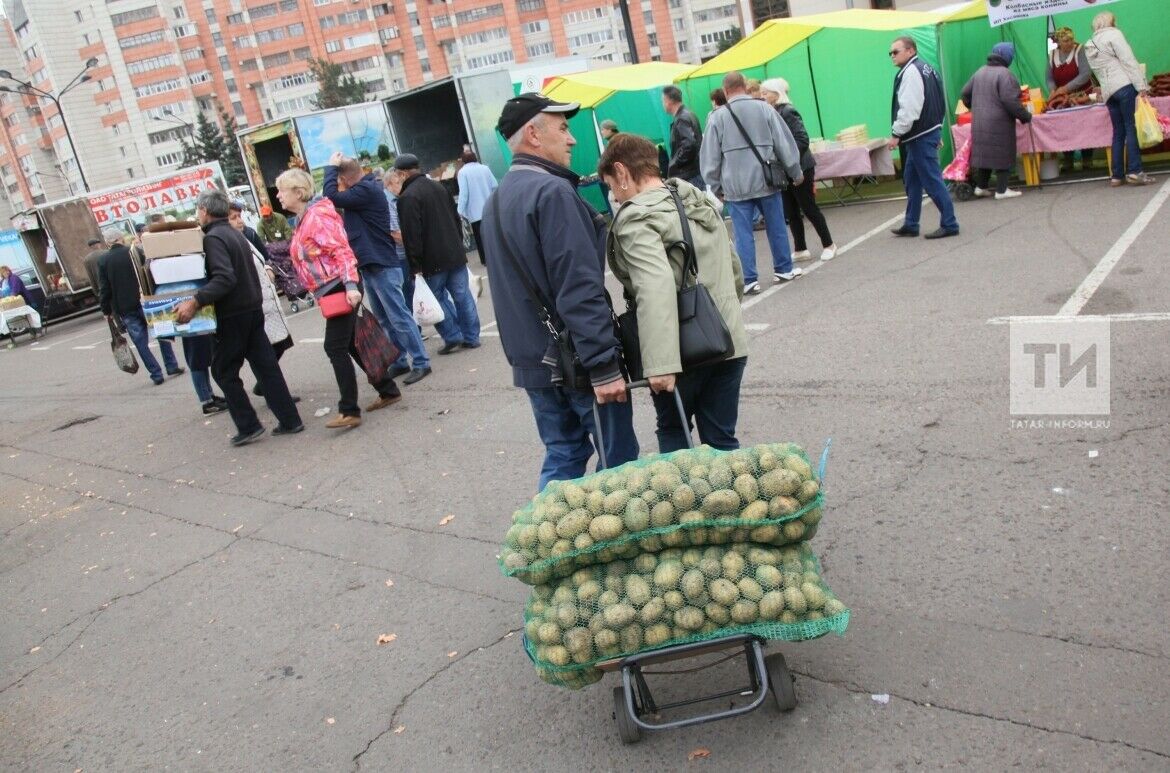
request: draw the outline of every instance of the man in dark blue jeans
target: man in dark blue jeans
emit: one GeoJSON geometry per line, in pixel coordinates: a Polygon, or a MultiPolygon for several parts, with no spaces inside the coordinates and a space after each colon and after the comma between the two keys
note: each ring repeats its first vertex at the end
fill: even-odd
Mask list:
{"type": "Polygon", "coordinates": [[[403,274],[406,264],[399,252],[392,236],[394,227],[380,177],[376,173],[364,174],[359,163],[335,152],[324,171],[323,192],[343,214],[348,239],[356,257],[370,307],[379,324],[401,352],[399,360],[392,366],[388,375],[393,378],[404,374],[403,384],[410,385],[431,374],[430,362],[402,291],[403,274]],[[407,352],[414,358],[412,366],[406,367],[407,352]]]}
{"type": "MultiPolygon", "coordinates": [[[[140,291],[137,268],[132,254],[124,242],[122,232],[111,229],[105,236],[111,248],[97,260],[97,271],[99,282],[99,301],[103,314],[120,322],[136,348],[154,384],[161,385],[164,381],[163,368],[150,350],[147,324],[140,302],[140,291]]],[[[159,339],[158,344],[167,375],[180,375],[186,370],[178,365],[171,342],[166,339],[159,339]]]]}
{"type": "Polygon", "coordinates": [[[945,100],[941,80],[937,72],[930,64],[919,58],[915,41],[907,36],[894,39],[888,55],[899,70],[894,83],[891,138],[887,146],[892,150],[900,146],[903,168],[903,179],[907,200],[904,223],[891,231],[896,236],[912,237],[919,235],[923,192],[929,196],[941,214],[940,228],[925,235],[929,240],[959,235],[959,227],[951,198],[941,174],[938,158],[942,124],[945,113],[945,100]]]}
{"type": "Polygon", "coordinates": [[[603,219],[577,195],[578,176],[568,169],[574,139],[566,123],[580,108],[576,103],[557,103],[539,94],[525,93],[507,102],[496,127],[513,152],[513,164],[487,202],[481,226],[490,287],[504,352],[512,368],[514,385],[525,389],[545,452],[539,482],[541,490],[549,481],[574,479],[584,474],[595,448],[603,447],[609,467],[637,459],[638,449],[611,310],[604,292],[603,219]],[[550,323],[571,341],[589,380],[576,388],[560,379],[560,369],[547,364],[558,351],[550,331],[541,320],[526,283],[530,283],[551,317],[550,323]],[[596,398],[603,427],[594,426],[592,408],[596,398]]]}

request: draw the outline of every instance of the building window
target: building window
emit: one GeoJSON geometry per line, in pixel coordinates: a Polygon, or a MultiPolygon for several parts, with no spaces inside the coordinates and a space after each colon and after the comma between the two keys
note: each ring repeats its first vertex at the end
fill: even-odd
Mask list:
{"type": "Polygon", "coordinates": [[[278,79],[273,85],[276,90],[285,89],[307,84],[313,81],[309,72],[303,72],[284,76],[278,79]]]}
{"type": "Polygon", "coordinates": [[[374,33],[366,33],[361,35],[352,36],[345,38],[343,42],[346,49],[351,49],[358,48],[370,45],[377,45],[378,39],[374,33]]]}
{"type": "Polygon", "coordinates": [[[78,10],[74,11],[75,20],[80,23],[83,19],[82,12],[78,10]]]}
{"type": "Polygon", "coordinates": [[[231,25],[235,25],[244,23],[244,18],[243,13],[234,13],[230,14],[225,18],[226,24],[231,25]]]}
{"type": "Polygon", "coordinates": [[[138,21],[159,17],[159,11],[157,6],[150,6],[111,15],[110,20],[113,26],[121,26],[138,21]]]}
{"type": "Polygon", "coordinates": [[[536,58],[553,54],[554,50],[554,46],[550,41],[538,44],[527,46],[526,51],[529,58],[536,58]]]}
{"type": "Polygon", "coordinates": [[[339,25],[352,24],[358,23],[367,20],[367,13],[364,9],[341,14],[337,16],[337,22],[339,25]]]}
{"type": "Polygon", "coordinates": [[[545,4],[544,0],[518,0],[517,5],[517,10],[522,13],[540,10],[544,8],[545,4]]]}
{"type": "Polygon", "coordinates": [[[196,35],[198,30],[194,24],[187,23],[185,24],[176,25],[172,28],[176,38],[181,38],[196,35]]]}
{"type": "Polygon", "coordinates": [[[299,6],[298,0],[282,0],[279,4],[280,10],[281,12],[285,12],[298,10],[299,6]]]}
{"type": "Polygon", "coordinates": [[[652,10],[647,10],[643,12],[644,22],[645,26],[650,26],[654,24],[654,18],[652,10]]]}
{"type": "Polygon", "coordinates": [[[463,36],[459,39],[463,44],[468,46],[486,43],[497,40],[506,40],[510,38],[507,27],[499,27],[463,36]]]}
{"type": "Polygon", "coordinates": [[[278,7],[276,3],[271,3],[265,5],[249,8],[248,13],[249,19],[253,21],[273,16],[279,13],[278,7]]]}
{"type": "Polygon", "coordinates": [[[289,37],[296,37],[303,36],[305,32],[305,28],[303,23],[298,22],[288,26],[287,31],[289,37]]]}
{"type": "Polygon", "coordinates": [[[606,10],[602,7],[595,8],[581,11],[575,11],[564,15],[563,20],[566,25],[592,21],[599,19],[607,18],[606,10]]]}
{"type": "Polygon", "coordinates": [[[363,83],[366,92],[371,93],[379,92],[385,90],[385,81],[382,79],[375,79],[377,80],[368,81],[363,83]]]}
{"type": "Polygon", "coordinates": [[[177,6],[172,9],[175,19],[180,20],[185,18],[185,10],[183,6],[177,6]]]}
{"type": "Polygon", "coordinates": [[[223,35],[219,32],[213,32],[211,36],[212,40],[214,46],[219,47],[223,47],[223,35]]]}
{"type": "Polygon", "coordinates": [[[524,34],[542,33],[548,31],[548,20],[541,20],[525,23],[522,28],[524,34]]]}
{"type": "Polygon", "coordinates": [[[386,3],[383,3],[373,6],[373,15],[375,18],[386,15],[391,13],[390,5],[386,3]]]}
{"type": "Polygon", "coordinates": [[[194,61],[203,59],[204,55],[203,48],[195,48],[187,49],[182,52],[181,56],[184,61],[194,61]]]}
{"type": "Polygon", "coordinates": [[[235,117],[240,118],[244,117],[245,113],[244,107],[240,101],[233,101],[232,103],[233,113],[235,117]]]}
{"type": "Polygon", "coordinates": [[[308,47],[301,47],[293,51],[293,58],[296,60],[301,61],[309,59],[311,55],[311,49],[308,47]]]}
{"type": "Polygon", "coordinates": [[[504,8],[502,4],[494,4],[496,5],[486,6],[456,13],[456,20],[459,24],[463,24],[495,16],[499,16],[504,14],[504,8]]]}
{"type": "Polygon", "coordinates": [[[681,18],[677,18],[673,20],[673,26],[674,30],[679,31],[685,30],[685,20],[681,18]]]}
{"type": "Polygon", "coordinates": [[[599,31],[587,33],[569,38],[569,47],[574,49],[589,45],[593,45],[614,40],[614,35],[612,31],[607,29],[599,31]]]}
{"type": "Polygon", "coordinates": [[[647,38],[650,46],[654,47],[658,47],[658,41],[656,33],[648,33],[647,38]]]}
{"type": "MultiPolygon", "coordinates": [[[[119,47],[123,50],[129,49],[161,41],[165,39],[165,33],[161,30],[151,32],[118,39],[119,47]]],[[[86,39],[88,44],[89,39],[87,34],[86,39]]]]}
{"type": "Polygon", "coordinates": [[[193,85],[208,82],[212,79],[211,73],[205,70],[188,76],[189,82],[193,85]]]}
{"type": "Polygon", "coordinates": [[[127,63],[127,71],[132,74],[137,74],[175,65],[175,60],[174,56],[169,54],[149,58],[127,63]]]}
{"type": "Polygon", "coordinates": [[[179,79],[167,79],[169,80],[160,81],[135,88],[135,95],[140,98],[155,94],[164,93],[180,89],[184,86],[179,79]]]}
{"type": "Polygon", "coordinates": [[[450,27],[451,25],[451,20],[450,16],[444,14],[442,15],[438,15],[431,18],[432,27],[435,29],[450,27]]]}
{"type": "Polygon", "coordinates": [[[500,52],[496,52],[480,56],[468,58],[467,63],[469,69],[477,69],[514,61],[514,53],[510,50],[500,52]]]}
{"type": "Polygon", "coordinates": [[[677,43],[678,52],[683,53],[687,53],[689,50],[689,45],[688,41],[684,40],[678,40],[677,43]]]}
{"type": "Polygon", "coordinates": [[[332,40],[330,41],[326,41],[325,46],[325,50],[330,53],[334,53],[340,51],[342,46],[341,42],[336,40],[332,40]]]}
{"type": "Polygon", "coordinates": [[[393,26],[391,27],[387,27],[380,30],[380,38],[384,41],[396,39],[401,35],[397,26],[393,26]]]}
{"type": "Polygon", "coordinates": [[[167,153],[160,156],[156,156],[156,164],[161,167],[176,166],[182,162],[185,153],[181,152],[177,152],[167,153]]]}

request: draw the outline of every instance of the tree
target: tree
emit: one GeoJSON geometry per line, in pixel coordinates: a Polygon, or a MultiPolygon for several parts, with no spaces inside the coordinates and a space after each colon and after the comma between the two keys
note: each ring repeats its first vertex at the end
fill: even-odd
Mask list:
{"type": "Polygon", "coordinates": [[[366,90],[364,85],[351,74],[345,74],[340,65],[321,59],[309,59],[310,72],[318,84],[318,94],[309,100],[316,109],[326,109],[361,103],[366,100],[366,90]]]}
{"type": "Polygon", "coordinates": [[[221,124],[221,133],[224,145],[224,151],[220,160],[228,186],[247,184],[249,182],[236,135],[237,127],[234,117],[221,107],[219,113],[221,124]]]}
{"type": "Polygon", "coordinates": [[[246,184],[248,180],[235,135],[237,128],[233,117],[220,108],[219,115],[222,126],[213,123],[201,111],[197,115],[193,140],[189,143],[183,142],[184,154],[183,165],[188,166],[213,161],[219,161],[228,185],[246,184]]]}
{"type": "Polygon", "coordinates": [[[725,52],[739,42],[742,38],[742,30],[737,27],[730,29],[728,38],[723,39],[718,42],[717,48],[720,53],[725,52]]]}

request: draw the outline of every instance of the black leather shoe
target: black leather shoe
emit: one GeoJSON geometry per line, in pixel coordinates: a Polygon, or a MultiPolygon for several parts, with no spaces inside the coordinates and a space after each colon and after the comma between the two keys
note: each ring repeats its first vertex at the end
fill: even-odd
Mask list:
{"type": "Polygon", "coordinates": [[[261,438],[265,431],[265,427],[261,426],[254,431],[247,433],[239,433],[231,438],[230,444],[237,447],[249,444],[261,438]]]}
{"type": "Polygon", "coordinates": [[[920,234],[918,230],[910,229],[903,225],[891,230],[891,233],[896,236],[916,237],[920,234]]]}
{"type": "Polygon", "coordinates": [[[929,239],[938,239],[956,236],[960,233],[958,229],[945,229],[941,227],[929,233],[925,234],[924,238],[929,239]]]}
{"type": "Polygon", "coordinates": [[[447,355],[460,350],[462,347],[462,342],[445,343],[438,351],[438,355],[447,355]]]}
{"type": "Polygon", "coordinates": [[[465,349],[476,349],[483,345],[479,342],[473,344],[465,342],[459,345],[465,349]]]}
{"type": "Polygon", "coordinates": [[[167,376],[178,376],[184,374],[186,371],[186,369],[182,367],[175,368],[177,369],[167,371],[167,376]]]}
{"type": "Polygon", "coordinates": [[[274,436],[289,435],[299,433],[304,430],[304,424],[299,424],[293,427],[284,427],[283,425],[279,425],[272,430],[271,434],[274,436]]]}
{"type": "Polygon", "coordinates": [[[388,373],[388,378],[396,378],[411,372],[411,367],[404,365],[394,365],[389,368],[388,373]]]}
{"type": "Polygon", "coordinates": [[[418,368],[411,370],[407,376],[403,380],[403,385],[410,385],[418,382],[432,373],[432,369],[429,367],[425,368],[418,368]]]}

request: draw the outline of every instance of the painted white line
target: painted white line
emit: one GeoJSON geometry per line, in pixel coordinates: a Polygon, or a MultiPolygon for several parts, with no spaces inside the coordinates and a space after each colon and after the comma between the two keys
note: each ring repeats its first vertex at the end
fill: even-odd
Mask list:
{"type": "Polygon", "coordinates": [[[750,332],[761,332],[767,330],[771,326],[770,323],[745,323],[745,329],[750,332]]]}
{"type": "MultiPolygon", "coordinates": [[[[860,245],[874,236],[879,234],[904,219],[904,214],[898,214],[862,235],[849,242],[839,249],[834,260],[838,259],[845,253],[860,245]]],[[[786,287],[793,284],[793,280],[787,282],[774,284],[762,293],[743,302],[742,307],[745,311],[786,287]]],[[[817,270],[829,261],[816,261],[803,270],[802,278],[817,270]]]]}
{"type": "Polygon", "coordinates": [[[1103,283],[1110,272],[1153,219],[1155,215],[1170,195],[1170,179],[1159,190],[1129,227],[1111,248],[1058,312],[1057,316],[1065,317],[1076,316],[1080,312],[1103,283]]]}
{"type": "Polygon", "coordinates": [[[91,350],[96,348],[96,344],[92,345],[76,346],[72,347],[73,350],[91,350]]]}
{"type": "Polygon", "coordinates": [[[299,340],[299,343],[323,343],[325,338],[321,337],[319,338],[303,338],[299,340]]]}
{"type": "Polygon", "coordinates": [[[58,344],[64,344],[82,337],[94,335],[94,332],[91,328],[62,339],[56,340],[49,344],[45,345],[40,348],[47,349],[58,344]]]}
{"type": "Polygon", "coordinates": [[[1069,316],[1053,315],[1031,316],[1009,316],[992,318],[986,321],[988,325],[1005,325],[1013,322],[1062,323],[1089,321],[1130,322],[1161,322],[1170,321],[1170,311],[1161,313],[1121,313],[1101,315],[1083,315],[1069,316]]]}
{"type": "Polygon", "coordinates": [[[499,337],[500,333],[497,331],[492,331],[484,332],[481,330],[480,337],[499,337]]]}
{"type": "Polygon", "coordinates": [[[494,320],[490,322],[481,326],[481,331],[497,326],[497,321],[494,320]]]}

